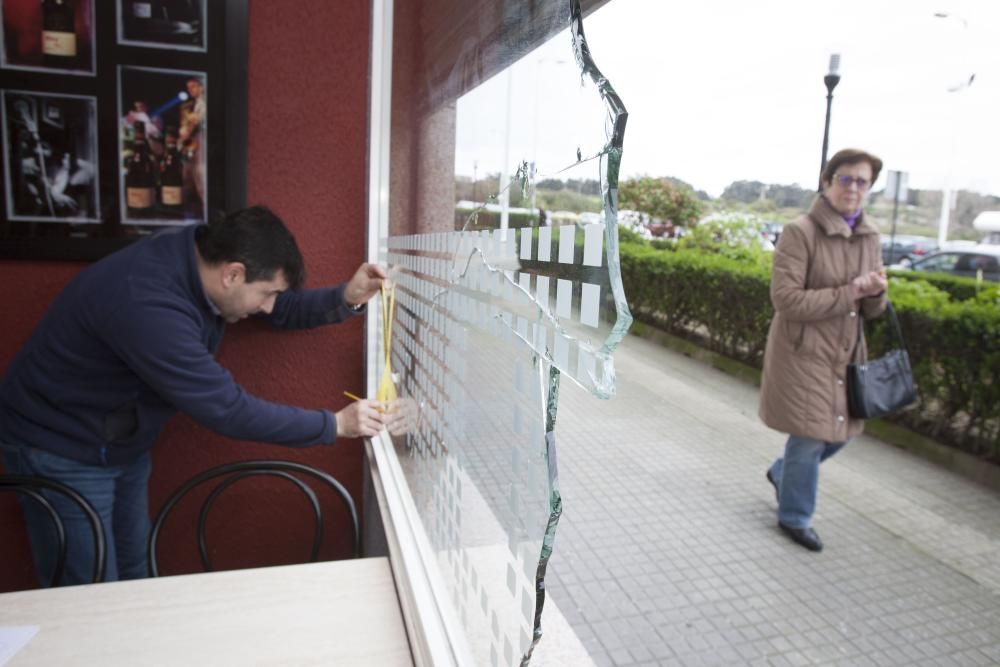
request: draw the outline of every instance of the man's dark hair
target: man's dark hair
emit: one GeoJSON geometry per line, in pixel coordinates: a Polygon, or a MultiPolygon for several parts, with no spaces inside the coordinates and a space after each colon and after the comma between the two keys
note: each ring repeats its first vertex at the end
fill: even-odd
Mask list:
{"type": "Polygon", "coordinates": [[[278,216],[265,206],[253,206],[216,219],[197,228],[195,235],[196,246],[203,260],[211,264],[230,262],[241,262],[246,268],[246,281],[272,280],[278,270],[282,270],[291,290],[300,288],[305,280],[305,270],[303,258],[293,236],[278,216]]]}
{"type": "Polygon", "coordinates": [[[841,166],[846,165],[852,165],[867,161],[872,171],[871,185],[873,185],[877,180],[883,165],[881,159],[865,151],[857,149],[843,149],[835,154],[827,163],[821,176],[822,182],[827,185],[831,183],[834,176],[841,166]]]}

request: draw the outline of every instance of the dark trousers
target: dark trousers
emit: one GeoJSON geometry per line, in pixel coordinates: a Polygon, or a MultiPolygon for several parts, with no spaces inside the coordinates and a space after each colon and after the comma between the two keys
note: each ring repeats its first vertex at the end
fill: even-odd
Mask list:
{"type": "MultiPolygon", "coordinates": [[[[148,452],[134,463],[111,466],[88,465],[54,455],[32,447],[0,443],[5,468],[9,474],[32,475],[59,481],[71,487],[87,499],[101,517],[107,543],[106,581],[143,578],[147,576],[146,553],[150,525],[147,488],[151,465],[148,452]]],[[[44,491],[43,495],[51,502],[64,523],[67,543],[67,559],[62,581],[63,585],[90,583],[92,579],[94,550],[92,531],[86,516],[75,503],[58,493],[44,491]]],[[[57,555],[57,538],[49,515],[31,498],[21,497],[20,502],[24,512],[37,573],[42,586],[50,586],[57,555]]]]}

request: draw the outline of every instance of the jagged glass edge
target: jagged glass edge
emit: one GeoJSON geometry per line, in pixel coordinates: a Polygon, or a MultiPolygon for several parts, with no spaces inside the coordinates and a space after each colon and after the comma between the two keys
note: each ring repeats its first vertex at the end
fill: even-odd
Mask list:
{"type": "Polygon", "coordinates": [[[633,319],[627,304],[621,274],[617,222],[618,180],[628,114],[621,99],[595,64],[585,37],[579,0],[570,0],[571,10],[571,29],[573,37],[574,54],[584,76],[589,76],[596,86],[607,107],[611,124],[611,133],[601,155],[601,172],[602,194],[604,203],[606,255],[617,317],[611,333],[599,350],[599,354],[606,358],[613,378],[613,351],[623,339],[632,324],[633,319]]]}
{"type": "MultiPolygon", "coordinates": [[[[612,130],[601,156],[601,178],[605,217],[605,243],[610,281],[616,309],[616,321],[609,336],[598,352],[598,357],[604,359],[606,384],[610,384],[610,394],[598,398],[609,398],[614,392],[614,375],[613,353],[629,330],[633,319],[626,301],[621,273],[617,227],[617,203],[618,181],[627,114],[623,103],[606,78],[601,74],[593,60],[584,33],[581,7],[578,0],[569,0],[574,54],[584,76],[591,76],[608,108],[612,123],[612,130]]],[[[560,372],[555,365],[539,363],[541,373],[547,368],[549,377],[545,408],[546,420],[545,446],[548,475],[550,511],[536,572],[536,603],[532,641],[522,658],[521,667],[528,667],[532,653],[542,636],[541,617],[545,599],[545,574],[553,549],[556,530],[562,511],[562,498],[559,490],[555,436],[555,427],[557,419],[560,372]]]]}

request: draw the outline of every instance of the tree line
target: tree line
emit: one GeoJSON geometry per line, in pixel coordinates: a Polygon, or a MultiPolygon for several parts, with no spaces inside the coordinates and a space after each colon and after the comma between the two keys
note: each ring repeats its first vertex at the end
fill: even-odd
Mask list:
{"type": "MultiPolygon", "coordinates": [[[[695,223],[712,204],[724,206],[728,203],[739,203],[764,216],[782,209],[806,210],[816,194],[816,190],[793,184],[771,184],[753,180],[740,180],[729,183],[717,200],[681,179],[669,176],[657,177],[644,176],[619,182],[619,208],[637,210],[654,218],[686,226],[695,223]]],[[[535,183],[536,196],[535,204],[544,208],[573,210],[582,207],[594,208],[594,199],[601,196],[601,183],[594,179],[561,179],[547,178],[535,183]]],[[[951,218],[953,226],[970,229],[976,216],[983,211],[1000,209],[1000,197],[965,191],[957,193],[955,208],[951,218]]],[[[486,201],[498,192],[499,174],[490,174],[475,180],[465,177],[456,178],[456,199],[486,201]]],[[[900,207],[925,210],[927,219],[935,220],[941,204],[942,191],[910,188],[900,207]]],[[[527,206],[531,200],[516,184],[510,190],[510,206],[527,206]]],[[[882,189],[871,194],[870,205],[881,210],[893,204],[882,189]]]]}

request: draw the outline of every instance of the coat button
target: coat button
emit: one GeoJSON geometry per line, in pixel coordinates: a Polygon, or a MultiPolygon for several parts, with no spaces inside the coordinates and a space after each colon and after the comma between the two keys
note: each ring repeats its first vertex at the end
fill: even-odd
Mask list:
{"type": "Polygon", "coordinates": [[[844,416],[840,415],[838,415],[837,420],[839,422],[843,422],[844,420],[844,416]]]}
{"type": "Polygon", "coordinates": [[[850,317],[856,317],[856,311],[851,311],[850,313],[850,317]]]}
{"type": "Polygon", "coordinates": [[[837,383],[840,387],[841,386],[844,384],[843,380],[838,378],[837,383]]]}

